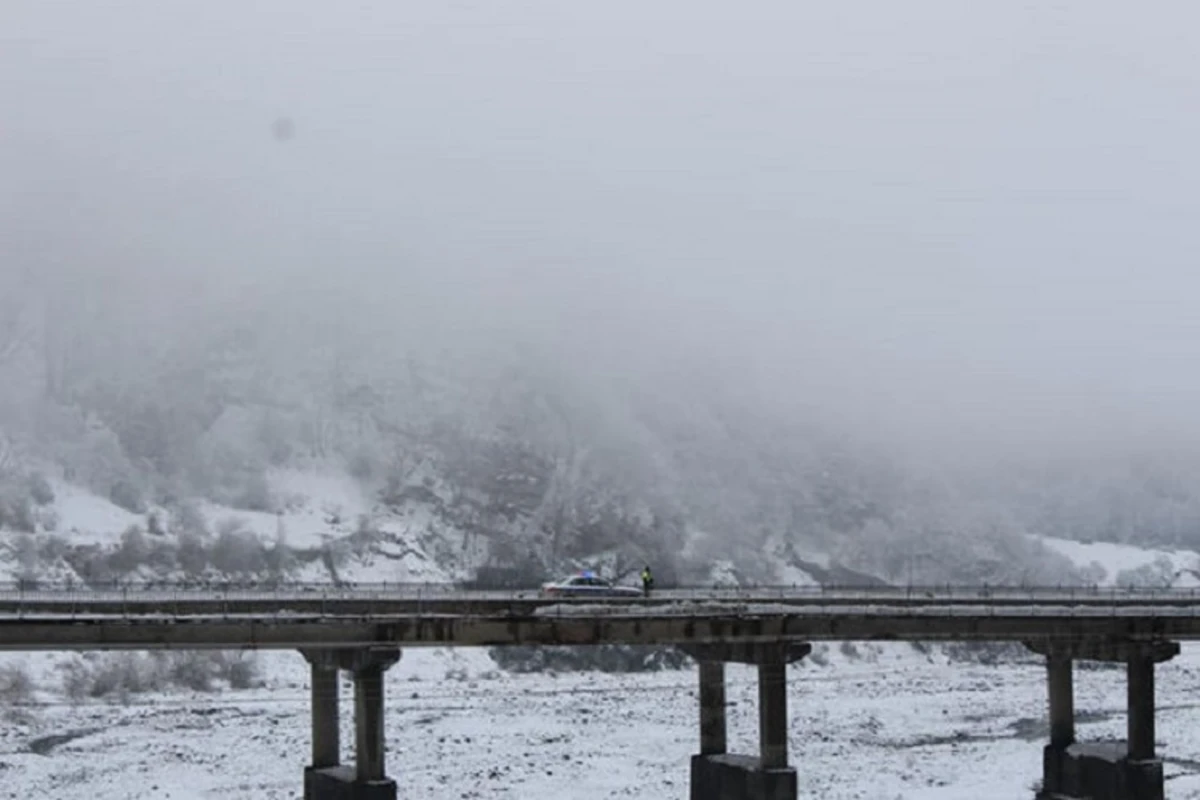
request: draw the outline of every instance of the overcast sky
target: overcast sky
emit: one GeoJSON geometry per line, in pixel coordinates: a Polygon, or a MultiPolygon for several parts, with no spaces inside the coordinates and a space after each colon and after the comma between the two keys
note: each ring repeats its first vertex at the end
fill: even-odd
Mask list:
{"type": "Polygon", "coordinates": [[[777,410],[803,400],[886,421],[892,427],[1038,437],[1049,432],[1137,436],[1149,426],[1200,432],[1197,188],[1200,184],[1200,12],[1186,2],[886,0],[828,3],[655,0],[456,2],[68,2],[7,0],[0,5],[0,231],[7,243],[4,271],[31,264],[143,282],[158,274],[186,296],[284,286],[320,297],[339,284],[355,298],[415,316],[419,305],[446,330],[509,334],[558,345],[583,368],[612,370],[636,355],[743,376],[754,370],[777,410]],[[280,117],[295,124],[290,140],[272,134],[280,117]]]}

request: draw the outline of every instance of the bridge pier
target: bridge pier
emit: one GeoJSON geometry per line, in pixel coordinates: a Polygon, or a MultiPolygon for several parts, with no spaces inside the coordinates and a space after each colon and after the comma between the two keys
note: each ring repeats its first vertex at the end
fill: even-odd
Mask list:
{"type": "Polygon", "coordinates": [[[700,752],[691,759],[690,800],[797,800],[796,770],[788,765],[788,725],[786,667],[811,652],[811,645],[801,643],[785,644],[743,642],[681,646],[684,651],[699,663],[700,752]],[[760,741],[758,757],[728,754],[726,738],[726,707],[724,669],[726,663],[752,664],[758,666],[759,721],[760,741]]]}
{"type": "Polygon", "coordinates": [[[760,729],[760,763],[764,769],[786,769],[788,764],[788,722],[786,672],[787,662],[781,659],[770,659],[758,664],[759,713],[760,729]]]}
{"type": "Polygon", "coordinates": [[[326,650],[310,650],[302,653],[310,665],[311,731],[312,755],[311,763],[306,769],[306,775],[311,771],[340,766],[340,726],[337,652],[326,650]]]}
{"type": "Polygon", "coordinates": [[[1084,640],[1029,642],[1025,646],[1046,657],[1049,695],[1050,741],[1043,751],[1043,785],[1037,800],[1164,800],[1163,763],[1155,756],[1155,726],[1154,669],[1156,664],[1169,660],[1180,652],[1176,642],[1155,641],[1084,640]],[[1075,736],[1072,666],[1075,660],[1125,662],[1127,674],[1127,741],[1112,743],[1078,743],[1075,736]]]}
{"type": "Polygon", "coordinates": [[[724,662],[716,661],[700,661],[698,664],[699,678],[700,734],[700,755],[704,756],[725,754],[727,750],[726,701],[724,662]]]}
{"type": "Polygon", "coordinates": [[[1064,749],[1075,743],[1075,724],[1073,678],[1073,659],[1057,653],[1047,656],[1047,669],[1049,705],[1050,746],[1059,749],[1064,749]]]}
{"type": "Polygon", "coordinates": [[[384,724],[384,673],[400,659],[400,650],[395,648],[302,651],[312,669],[312,764],[305,769],[304,800],[395,800],[397,792],[396,782],[386,775],[384,724]],[[354,681],[356,762],[354,766],[342,765],[340,759],[339,719],[337,682],[339,670],[351,672],[354,681]]]}
{"type": "Polygon", "coordinates": [[[1155,663],[1152,658],[1144,655],[1131,655],[1127,660],[1127,726],[1128,756],[1131,761],[1146,761],[1155,759],[1155,688],[1154,675],[1155,663]]]}

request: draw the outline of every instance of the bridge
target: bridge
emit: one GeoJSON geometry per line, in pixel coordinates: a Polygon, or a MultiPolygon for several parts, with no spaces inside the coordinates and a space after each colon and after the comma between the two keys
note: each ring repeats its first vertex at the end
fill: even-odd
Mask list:
{"type": "Polygon", "coordinates": [[[408,646],[466,646],[642,644],[679,647],[699,664],[699,748],[691,763],[691,800],[795,800],[797,777],[788,753],[786,666],[807,656],[814,641],[1015,641],[1046,658],[1050,736],[1043,755],[1043,800],[1162,800],[1163,767],[1155,752],[1154,666],[1178,655],[1180,641],[1200,639],[1200,593],[1189,590],[1116,590],[1092,588],[943,587],[701,588],[661,591],[644,598],[551,599],[534,592],[463,591],[451,586],[360,585],[356,586],[152,586],[36,589],[0,586],[0,650],[223,649],[293,649],[311,664],[312,756],[304,777],[306,800],[394,800],[398,790],[385,765],[383,676],[408,646]],[[1073,664],[1090,659],[1127,665],[1128,740],[1114,745],[1076,742],[1074,728],[1073,664]],[[727,753],[724,664],[755,664],[759,678],[760,747],[754,756],[727,753]],[[340,763],[338,671],[348,671],[354,680],[356,764],[340,763]]]}

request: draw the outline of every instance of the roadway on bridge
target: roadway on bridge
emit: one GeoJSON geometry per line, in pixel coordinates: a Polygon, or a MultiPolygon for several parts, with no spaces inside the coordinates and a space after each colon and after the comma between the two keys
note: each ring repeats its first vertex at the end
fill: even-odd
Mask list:
{"type": "Polygon", "coordinates": [[[311,614],[374,615],[450,614],[461,615],[529,615],[550,604],[602,606],[631,609],[693,607],[700,604],[774,605],[812,608],[884,606],[937,609],[985,607],[1027,609],[1042,606],[1113,608],[1145,607],[1191,609],[1200,607],[1200,592],[1190,589],[1122,589],[1087,587],[752,587],[742,588],[696,587],[655,591],[648,597],[598,597],[554,598],[543,596],[536,590],[496,591],[466,590],[444,584],[372,584],[345,586],[326,584],[299,584],[269,587],[218,585],[199,587],[159,585],[118,588],[64,588],[29,590],[0,585],[0,616],[56,612],[107,614],[141,614],[163,611],[179,616],[223,614],[265,614],[280,611],[311,614]]]}

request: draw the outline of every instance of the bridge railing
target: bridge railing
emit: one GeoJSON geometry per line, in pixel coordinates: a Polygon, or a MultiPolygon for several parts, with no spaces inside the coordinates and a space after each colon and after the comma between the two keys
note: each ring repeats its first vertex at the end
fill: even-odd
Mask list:
{"type": "MultiPolygon", "coordinates": [[[[138,580],[79,581],[46,579],[0,581],[0,591],[43,590],[104,591],[132,589],[173,589],[187,591],[210,591],[216,589],[274,589],[291,591],[339,589],[369,591],[398,590],[420,590],[428,592],[460,593],[464,591],[508,592],[538,590],[538,586],[507,588],[472,589],[461,582],[384,581],[297,581],[261,579],[207,581],[201,580],[138,580]]],[[[752,583],[734,585],[697,583],[665,587],[655,591],[668,592],[684,591],[767,592],[806,593],[810,594],[851,593],[890,594],[921,593],[951,594],[988,592],[995,593],[1028,594],[1073,592],[1080,594],[1159,594],[1200,593],[1200,588],[1180,587],[1075,585],[1067,584],[958,584],[954,583],[898,585],[888,584],[827,584],[819,585],[752,583]]]]}
{"type": "MultiPolygon", "coordinates": [[[[536,586],[525,589],[465,589],[456,583],[380,582],[193,581],[183,582],[151,581],[61,582],[37,584],[19,581],[0,582],[0,601],[24,600],[89,602],[118,597],[132,601],[198,600],[208,598],[251,599],[357,599],[453,601],[479,600],[491,602],[537,600],[541,594],[536,586]]],[[[654,590],[648,597],[553,597],[552,602],[582,603],[587,602],[657,603],[667,601],[768,601],[772,599],[812,602],[903,600],[907,602],[940,601],[967,602],[1098,602],[1165,601],[1184,602],[1194,599],[1200,602],[1200,588],[1083,586],[955,585],[872,586],[855,585],[787,586],[764,584],[735,586],[697,585],[654,590]]]]}
{"type": "MultiPolygon", "coordinates": [[[[396,589],[417,589],[448,592],[474,591],[517,591],[536,590],[539,586],[472,589],[463,582],[445,581],[304,581],[261,579],[197,580],[125,579],[84,581],[67,579],[19,580],[0,580],[0,590],[7,591],[43,589],[61,589],[110,591],[128,588],[171,588],[183,590],[210,590],[214,588],[345,589],[373,590],[396,589]]],[[[694,583],[661,587],[661,591],[771,591],[819,593],[861,592],[876,594],[919,592],[952,593],[1003,592],[1016,593],[1073,592],[1082,593],[1159,593],[1200,592],[1200,587],[1102,586],[1095,584],[970,584],[948,583],[896,584],[808,584],[744,583],[735,585],[720,583],[694,583]]]]}

